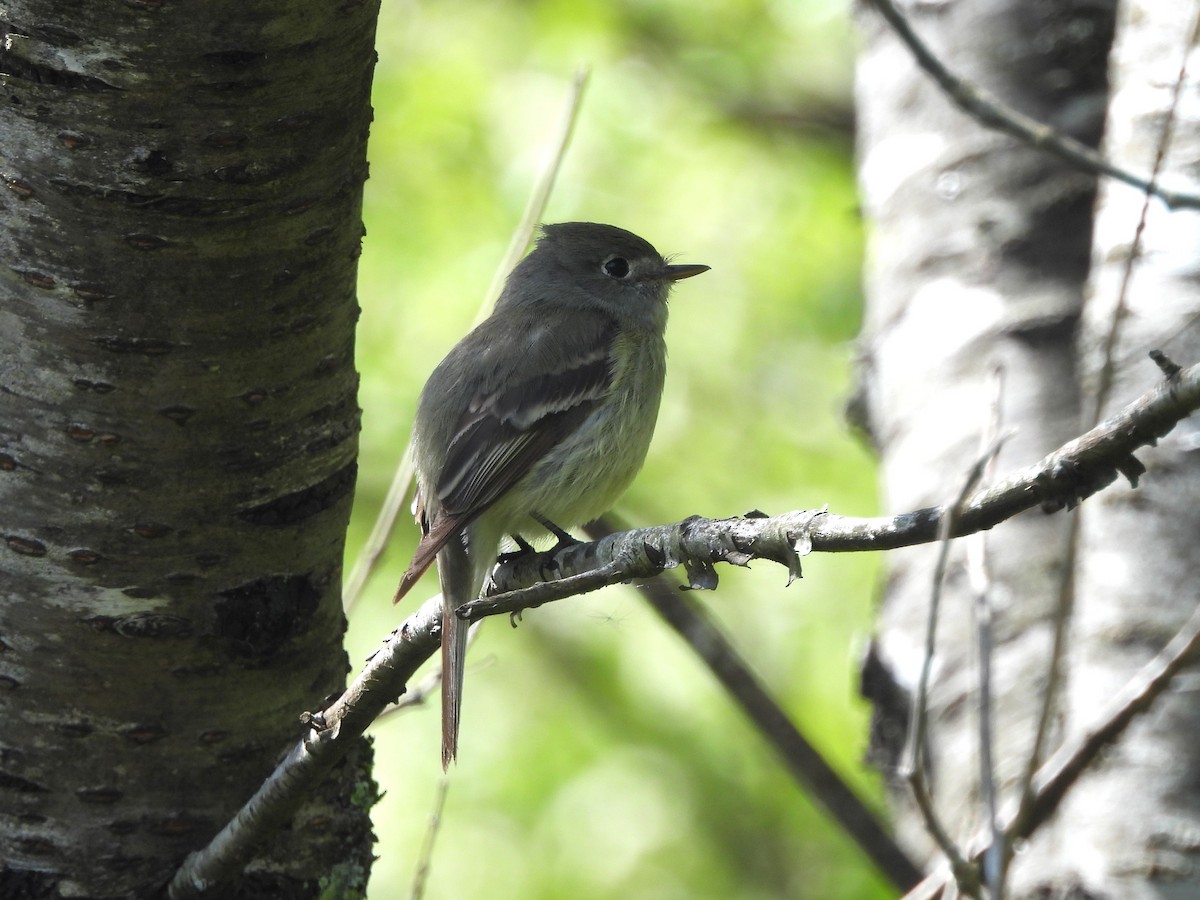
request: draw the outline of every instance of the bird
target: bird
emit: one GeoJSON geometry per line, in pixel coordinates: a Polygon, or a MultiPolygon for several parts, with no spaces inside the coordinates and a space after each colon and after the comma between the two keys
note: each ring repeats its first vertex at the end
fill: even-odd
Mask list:
{"type": "Polygon", "coordinates": [[[616,226],[585,221],[543,225],[534,249],[512,270],[490,316],[456,344],[431,374],[420,395],[412,431],[417,486],[413,510],[422,535],[393,600],[398,603],[436,559],[442,597],[442,769],[457,758],[468,623],[457,615],[458,608],[482,595],[505,538],[549,529],[562,538],[565,528],[590,521],[609,509],[641,469],[653,433],[665,379],[667,299],[674,282],[709,271],[708,265],[671,263],[643,238],[616,226]]]}

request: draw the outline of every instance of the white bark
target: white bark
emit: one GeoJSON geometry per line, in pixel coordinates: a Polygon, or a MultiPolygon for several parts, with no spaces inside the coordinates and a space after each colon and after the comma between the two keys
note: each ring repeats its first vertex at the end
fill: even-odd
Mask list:
{"type": "MultiPolygon", "coordinates": [[[[1148,468],[1136,492],[1125,485],[1102,493],[1083,507],[1075,620],[1063,713],[1068,730],[1086,729],[1111,695],[1151,658],[1195,610],[1200,584],[1195,564],[1200,523],[1200,470],[1196,459],[1197,437],[1194,419],[1171,432],[1154,450],[1138,454],[1148,468]]],[[[1200,824],[1200,713],[1191,682],[1181,679],[1070,794],[1044,847],[1046,867],[1037,880],[1060,890],[1076,884],[1094,895],[1129,899],[1200,896],[1200,872],[1194,864],[1200,824]]],[[[1097,213],[1092,288],[1081,330],[1081,363],[1086,376],[1087,408],[1093,408],[1104,381],[1105,346],[1120,304],[1124,306],[1113,346],[1111,387],[1101,401],[1102,416],[1156,374],[1146,352],[1157,347],[1182,364],[1200,357],[1200,296],[1195,287],[1200,268],[1200,212],[1170,210],[1157,200],[1150,204],[1140,252],[1127,291],[1121,288],[1144,200],[1137,192],[1114,183],[1103,190],[1097,213]]],[[[1106,156],[1132,171],[1151,172],[1162,140],[1182,62],[1195,52],[1188,45],[1194,4],[1137,2],[1124,6],[1114,48],[1106,156]]],[[[1200,185],[1200,95],[1194,75],[1181,94],[1161,181],[1171,188],[1196,192],[1200,185]]]]}
{"type": "MultiPolygon", "coordinates": [[[[862,192],[871,224],[867,321],[863,336],[867,417],[880,449],[888,514],[948,501],[979,452],[979,439],[988,418],[989,380],[996,365],[1004,369],[1003,426],[1017,430],[996,462],[999,472],[1030,463],[1077,432],[1079,421],[1073,342],[1088,254],[1092,181],[1032,148],[984,128],[950,104],[874,16],[863,14],[867,43],[858,71],[862,192]]],[[[1084,4],[964,1],[906,6],[910,20],[950,67],[1010,104],[1084,140],[1095,140],[1105,45],[1105,11],[1084,4]]],[[[1001,786],[1012,786],[1027,760],[1050,643],[1052,615],[1066,560],[1067,517],[1034,512],[1003,524],[988,536],[996,608],[996,753],[1001,786]]],[[[938,808],[954,838],[966,842],[982,821],[978,768],[976,652],[961,555],[955,555],[944,600],[931,704],[930,775],[938,808]]],[[[935,548],[922,547],[889,554],[889,574],[878,625],[880,656],[900,684],[911,689],[917,680],[935,548]]],[[[929,840],[902,787],[896,791],[899,833],[908,845],[934,858],[929,840]]],[[[875,758],[885,761],[896,748],[895,730],[890,742],[876,733],[875,758]]]]}

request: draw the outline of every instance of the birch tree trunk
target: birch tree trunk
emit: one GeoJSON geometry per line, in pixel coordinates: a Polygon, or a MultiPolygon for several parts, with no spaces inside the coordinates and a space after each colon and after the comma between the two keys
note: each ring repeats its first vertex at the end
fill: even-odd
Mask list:
{"type": "MultiPolygon", "coordinates": [[[[1101,493],[1082,507],[1074,622],[1062,713],[1067,730],[1079,733],[1093,723],[1107,702],[1170,638],[1195,611],[1200,588],[1196,565],[1200,517],[1200,468],[1196,460],[1197,437],[1195,420],[1169,433],[1154,450],[1138,455],[1147,468],[1136,491],[1123,484],[1101,493]]],[[[1052,887],[1054,894],[1134,899],[1200,896],[1196,836],[1200,831],[1200,712],[1192,683],[1180,679],[1070,793],[1060,814],[1025,873],[1030,891],[1052,887]]],[[[1170,210],[1158,200],[1149,204],[1139,252],[1133,245],[1144,201],[1140,193],[1120,184],[1105,184],[1098,203],[1091,295],[1084,313],[1080,347],[1087,411],[1104,416],[1145,386],[1154,372],[1146,352],[1158,348],[1182,363],[1200,360],[1200,304],[1195,285],[1200,265],[1200,214],[1193,210],[1170,210]],[[1124,285],[1131,256],[1133,276],[1124,285]]],[[[1184,83],[1177,107],[1173,97],[1184,61],[1195,54],[1194,4],[1132,2],[1123,4],[1112,59],[1112,94],[1104,155],[1130,172],[1151,173],[1168,129],[1172,135],[1159,177],[1166,187],[1200,193],[1200,111],[1195,73],[1184,83]]]]}
{"type": "MultiPolygon", "coordinates": [[[[865,9],[860,15],[866,43],[858,68],[860,182],[870,224],[867,318],[862,338],[864,417],[880,452],[887,513],[950,502],[975,458],[988,420],[993,370],[1003,368],[1002,425],[1015,431],[995,462],[1000,472],[1035,461],[1077,433],[1080,421],[1075,339],[1088,266],[1094,181],[1030,147],[982,126],[951,104],[877,16],[865,9]]],[[[903,8],[912,25],[948,67],[1021,111],[1089,143],[1099,140],[1112,12],[1106,4],[964,0],[945,4],[908,4],[903,8]]],[[[1032,512],[1005,523],[986,537],[995,593],[997,780],[1011,788],[1028,758],[1049,656],[1055,607],[1068,565],[1068,518],[1032,512]]],[[[977,658],[969,595],[961,553],[954,554],[943,599],[930,708],[929,774],[937,807],[952,836],[965,842],[982,824],[977,727],[977,658]]],[[[895,766],[921,661],[936,546],[890,553],[876,646],[864,689],[877,705],[872,753],[885,770],[895,766]]],[[[894,789],[898,830],[907,846],[932,861],[934,849],[903,785],[894,789]]]]}
{"type": "MultiPolygon", "coordinates": [[[[358,417],[352,343],[376,3],[312,4],[252,2],[81,4],[50,0],[17,0],[0,15],[0,451],[0,897],[149,896],[159,891],[188,852],[204,844],[254,790],[298,732],[297,716],[345,684],[340,587],[343,541],[354,482],[358,417]]],[[[261,896],[312,897],[335,869],[364,884],[371,854],[368,814],[351,796],[371,796],[365,746],[265,851],[240,888],[261,896]]]]}

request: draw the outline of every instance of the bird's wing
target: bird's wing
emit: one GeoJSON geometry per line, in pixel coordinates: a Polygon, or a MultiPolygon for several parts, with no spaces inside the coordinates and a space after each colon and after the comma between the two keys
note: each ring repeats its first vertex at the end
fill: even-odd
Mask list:
{"type": "Polygon", "coordinates": [[[515,485],[536,463],[576,429],[604,398],[613,383],[612,350],[617,333],[615,324],[605,323],[598,341],[594,322],[554,329],[532,328],[522,336],[526,364],[520,378],[501,387],[476,394],[462,413],[447,448],[444,464],[433,488],[437,499],[432,518],[426,515],[427,504],[418,499],[419,517],[424,533],[408,569],[402,577],[393,602],[398,602],[432,563],[443,546],[515,485]]]}

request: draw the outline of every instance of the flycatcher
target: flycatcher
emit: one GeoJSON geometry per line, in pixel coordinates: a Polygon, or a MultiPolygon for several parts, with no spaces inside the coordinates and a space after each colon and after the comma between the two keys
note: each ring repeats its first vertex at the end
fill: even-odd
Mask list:
{"type": "Polygon", "coordinates": [[[588,521],[607,511],[641,469],[655,425],[665,376],[667,298],[673,282],[708,271],[709,266],[669,264],[648,242],[624,229],[592,222],[546,225],[534,250],[512,271],[491,315],[456,345],[432,373],[420,396],[413,433],[418,487],[413,509],[424,534],[394,598],[401,599],[436,558],[442,593],[442,756],[444,768],[456,757],[468,626],[455,610],[481,595],[505,536],[542,530],[544,522],[568,527],[588,521]]]}

